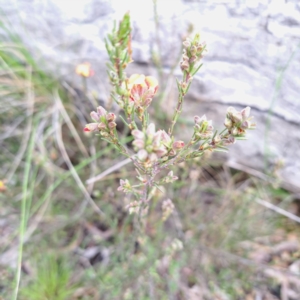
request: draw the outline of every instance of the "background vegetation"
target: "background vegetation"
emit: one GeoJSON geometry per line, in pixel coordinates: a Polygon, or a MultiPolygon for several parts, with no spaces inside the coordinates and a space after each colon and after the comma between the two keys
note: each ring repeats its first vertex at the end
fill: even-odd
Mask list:
{"type": "MultiPolygon", "coordinates": [[[[144,237],[135,242],[133,228],[133,216],[128,214],[126,209],[129,199],[117,191],[119,179],[135,176],[134,168],[115,153],[112,148],[95,136],[84,134],[83,128],[89,118],[89,112],[97,105],[97,101],[83,88],[79,90],[68,83],[43,70],[17,36],[7,31],[7,39],[0,42],[0,141],[1,145],[0,160],[0,299],[48,300],[74,299],[298,299],[300,294],[299,265],[300,254],[298,217],[299,209],[299,196],[281,187],[274,170],[271,177],[239,166],[232,168],[215,156],[180,165],[173,173],[180,175],[180,179],[166,190],[157,191],[149,213],[144,237]],[[161,201],[170,196],[176,207],[176,211],[165,224],[161,220],[161,201]],[[99,179],[87,184],[86,180],[95,176],[99,179]],[[275,205],[267,208],[265,202],[275,205]]],[[[158,122],[168,122],[169,115],[164,112],[156,117],[158,122]]],[[[179,127],[191,126],[183,118],[179,127]]],[[[154,62],[160,69],[159,55],[154,62]]],[[[123,133],[124,141],[130,142],[123,133]]]]}

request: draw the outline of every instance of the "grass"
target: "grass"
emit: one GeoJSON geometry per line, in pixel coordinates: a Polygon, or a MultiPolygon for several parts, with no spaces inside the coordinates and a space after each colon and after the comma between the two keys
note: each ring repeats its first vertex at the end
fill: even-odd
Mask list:
{"type": "MultiPolygon", "coordinates": [[[[40,69],[34,59],[16,37],[11,36],[11,41],[2,42],[0,46],[1,83],[0,88],[1,105],[0,112],[1,127],[0,180],[6,180],[7,191],[0,193],[1,210],[0,281],[0,294],[3,299],[108,299],[247,299],[258,290],[271,294],[281,283],[265,275],[265,269],[283,265],[283,260],[272,256],[269,261],[259,261],[257,251],[266,252],[278,243],[299,238],[298,227],[291,221],[256,203],[255,198],[262,198],[288,210],[294,202],[295,196],[286,190],[266,182],[258,181],[246,172],[231,169],[216,158],[182,164],[173,172],[181,177],[171,186],[155,193],[146,222],[144,237],[135,242],[133,218],[125,208],[130,199],[116,192],[120,178],[136,176],[131,164],[117,168],[95,183],[87,185],[86,180],[101,173],[123,160],[105,142],[101,142],[97,137],[86,136],[81,132],[92,105],[88,95],[79,101],[75,93],[70,93],[56,77],[40,69]],[[161,201],[169,197],[173,199],[177,211],[163,224],[161,220],[161,201]]],[[[295,250],[291,254],[291,261],[300,258],[295,250]]]]}

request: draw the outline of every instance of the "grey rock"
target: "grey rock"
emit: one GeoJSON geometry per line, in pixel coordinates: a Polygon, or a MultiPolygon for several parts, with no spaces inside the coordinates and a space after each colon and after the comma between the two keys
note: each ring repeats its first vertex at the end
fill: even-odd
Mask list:
{"type": "MultiPolygon", "coordinates": [[[[161,53],[164,72],[168,74],[180,52],[182,38],[186,35],[189,23],[199,30],[207,43],[209,52],[203,60],[204,65],[194,83],[186,100],[187,105],[183,112],[184,117],[192,120],[193,115],[206,113],[208,117],[221,125],[226,109],[230,105],[239,108],[251,105],[257,124],[257,129],[249,134],[249,140],[235,145],[230,151],[229,158],[254,168],[265,170],[282,158],[285,162],[280,174],[282,178],[300,188],[300,54],[300,10],[299,1],[278,1],[226,0],[219,1],[163,0],[157,1],[157,5],[159,20],[158,35],[155,30],[152,1],[92,0],[71,1],[53,0],[16,0],[12,1],[0,0],[1,10],[33,54],[48,69],[75,85],[80,86],[81,82],[74,73],[75,66],[81,61],[88,61],[92,63],[97,75],[91,79],[90,85],[105,99],[109,94],[109,86],[105,76],[105,60],[107,59],[103,39],[112,26],[113,19],[121,17],[127,10],[131,11],[133,23],[133,57],[135,61],[128,72],[150,73],[157,74],[152,62],[153,53],[161,53]]],[[[171,94],[176,95],[174,80],[168,80],[172,83],[171,94]]],[[[167,101],[167,105],[175,105],[175,100],[167,101]]],[[[180,71],[177,67],[174,74],[180,77],[180,71]]]]}

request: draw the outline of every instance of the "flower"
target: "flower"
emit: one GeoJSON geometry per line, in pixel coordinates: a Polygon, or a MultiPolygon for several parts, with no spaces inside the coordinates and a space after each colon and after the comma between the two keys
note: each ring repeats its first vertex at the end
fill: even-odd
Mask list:
{"type": "Polygon", "coordinates": [[[94,75],[94,71],[91,68],[91,67],[90,63],[87,62],[77,65],[76,69],[76,73],[81,76],[84,77],[90,77],[94,75]]]}
{"type": "Polygon", "coordinates": [[[150,104],[152,101],[152,99],[156,93],[158,88],[158,83],[156,79],[154,77],[137,74],[133,74],[128,80],[127,82],[127,86],[129,90],[130,94],[130,98],[131,100],[134,104],[136,108],[140,107],[143,108],[147,108],[150,104]]]}
{"type": "Polygon", "coordinates": [[[174,176],[173,171],[170,171],[167,175],[163,180],[163,182],[167,183],[171,183],[179,179],[178,178],[177,176],[174,176]]]}
{"type": "Polygon", "coordinates": [[[117,190],[120,191],[125,192],[123,193],[128,193],[132,192],[132,188],[129,181],[126,178],[125,180],[121,179],[120,181],[120,185],[117,190]]]}
{"type": "Polygon", "coordinates": [[[88,124],[84,127],[84,131],[87,132],[94,132],[99,131],[98,124],[99,123],[90,123],[88,124]]]}
{"type": "Polygon", "coordinates": [[[228,107],[227,112],[227,114],[224,123],[225,127],[229,130],[227,131],[234,136],[238,136],[242,137],[246,134],[246,130],[249,129],[253,129],[255,128],[255,124],[250,122],[251,119],[250,114],[251,108],[247,107],[240,111],[240,112],[236,110],[236,109],[232,107],[228,107]]]}
{"type": "Polygon", "coordinates": [[[98,106],[95,113],[95,111],[91,111],[90,115],[94,123],[90,123],[85,126],[84,131],[87,132],[95,132],[99,131],[102,136],[106,135],[106,133],[110,133],[114,131],[113,130],[117,125],[115,121],[117,116],[113,113],[107,112],[102,106],[98,106]]]}
{"type": "Polygon", "coordinates": [[[182,141],[175,141],[172,146],[173,146],[173,149],[176,150],[182,149],[184,146],[184,142],[182,141]]]}
{"type": "Polygon", "coordinates": [[[4,192],[6,189],[6,187],[4,181],[0,180],[0,192],[4,192]]]}
{"type": "Polygon", "coordinates": [[[194,119],[195,124],[194,128],[195,136],[199,139],[206,139],[212,137],[214,128],[213,128],[211,120],[207,120],[207,119],[206,115],[204,115],[200,118],[199,116],[195,116],[194,119]]]}
{"type": "MultiPolygon", "coordinates": [[[[137,152],[137,158],[141,161],[146,162],[154,162],[168,153],[172,148],[172,140],[168,134],[163,130],[155,131],[155,123],[150,123],[145,131],[145,132],[135,129],[131,133],[134,138],[134,140],[132,144],[137,152]]],[[[180,148],[181,146],[181,141],[176,142],[180,148]]]]}

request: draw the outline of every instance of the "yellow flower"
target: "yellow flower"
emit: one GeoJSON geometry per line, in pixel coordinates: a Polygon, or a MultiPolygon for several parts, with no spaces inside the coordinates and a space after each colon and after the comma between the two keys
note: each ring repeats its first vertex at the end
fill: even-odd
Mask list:
{"type": "Polygon", "coordinates": [[[5,183],[1,180],[0,181],[0,192],[4,192],[6,189],[5,183]]]}
{"type": "Polygon", "coordinates": [[[76,69],[76,73],[81,76],[84,77],[90,77],[94,75],[94,71],[91,68],[91,67],[90,63],[87,62],[77,65],[76,69]]]}

